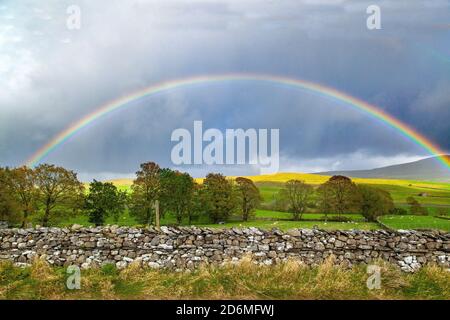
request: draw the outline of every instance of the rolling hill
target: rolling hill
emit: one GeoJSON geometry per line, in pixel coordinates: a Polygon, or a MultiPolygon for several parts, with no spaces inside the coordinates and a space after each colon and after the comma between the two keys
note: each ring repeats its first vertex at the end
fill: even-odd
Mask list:
{"type": "MultiPolygon", "coordinates": [[[[326,175],[299,173],[295,173],[283,172],[285,173],[280,173],[264,175],[250,176],[245,176],[259,185],[266,184],[273,185],[271,184],[280,185],[287,181],[292,179],[301,180],[312,185],[318,185],[327,181],[332,176],[326,175]]],[[[364,184],[397,186],[411,188],[411,187],[420,188],[425,188],[441,190],[450,190],[450,184],[446,183],[400,179],[380,178],[353,178],[352,180],[357,183],[364,184]]],[[[124,189],[129,189],[133,183],[133,179],[117,179],[108,181],[124,189]]],[[[203,178],[193,178],[198,183],[203,183],[203,178]]],[[[228,176],[229,179],[234,179],[237,177],[228,176]]]]}
{"type": "MultiPolygon", "coordinates": [[[[344,175],[356,178],[387,179],[395,179],[418,180],[433,181],[450,182],[450,170],[443,165],[434,157],[428,158],[413,162],[389,166],[367,170],[355,170],[333,171],[315,173],[318,175],[325,176],[336,175],[344,175]]],[[[450,159],[449,154],[445,158],[450,159]]]]}

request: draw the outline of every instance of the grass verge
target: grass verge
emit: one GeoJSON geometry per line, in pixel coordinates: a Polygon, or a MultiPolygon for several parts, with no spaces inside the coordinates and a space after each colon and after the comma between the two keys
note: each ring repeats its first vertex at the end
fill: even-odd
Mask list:
{"type": "Polygon", "coordinates": [[[368,290],[366,283],[369,276],[364,265],[359,265],[349,269],[336,265],[333,260],[329,259],[317,267],[309,267],[290,261],[273,266],[256,266],[250,259],[244,259],[240,264],[221,267],[206,266],[192,272],[179,272],[145,269],[133,264],[126,269],[118,270],[112,265],[107,265],[99,269],[81,270],[81,290],[68,290],[65,285],[67,277],[65,269],[52,267],[37,259],[30,267],[20,268],[6,262],[0,263],[0,299],[446,299],[450,299],[450,279],[449,272],[437,266],[426,266],[414,274],[403,273],[398,268],[383,261],[377,263],[381,268],[381,289],[368,290]]]}

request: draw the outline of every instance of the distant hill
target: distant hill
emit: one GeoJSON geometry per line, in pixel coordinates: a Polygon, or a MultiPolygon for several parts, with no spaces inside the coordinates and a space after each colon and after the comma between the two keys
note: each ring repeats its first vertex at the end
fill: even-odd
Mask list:
{"type": "MultiPolygon", "coordinates": [[[[429,158],[418,161],[368,170],[359,170],[333,171],[317,173],[305,173],[283,172],[274,174],[251,176],[246,177],[259,184],[267,182],[272,183],[283,183],[291,179],[302,180],[309,184],[317,185],[325,182],[333,175],[345,175],[354,178],[355,183],[408,186],[413,182],[409,180],[418,180],[425,181],[419,184],[414,182],[415,187],[427,187],[434,186],[434,182],[441,182],[450,183],[450,171],[446,168],[434,158],[429,158]],[[429,180],[430,183],[424,182],[429,180]]],[[[109,180],[116,185],[126,189],[132,185],[133,179],[128,178],[109,180]]],[[[196,182],[201,183],[204,178],[195,178],[196,182]]],[[[237,177],[227,177],[232,179],[237,177]]]]}
{"type": "MultiPolygon", "coordinates": [[[[287,181],[292,179],[296,179],[305,181],[310,184],[319,184],[323,183],[331,177],[325,176],[320,176],[315,174],[301,173],[286,173],[281,173],[264,175],[250,176],[245,177],[250,179],[256,183],[263,182],[272,182],[283,183],[287,181]]],[[[133,179],[122,178],[124,179],[115,179],[107,181],[111,182],[117,186],[129,187],[133,184],[133,179]]],[[[202,183],[205,178],[193,178],[198,183],[202,183]]],[[[227,178],[231,179],[235,179],[235,176],[228,176],[227,178]]]]}
{"type": "MultiPolygon", "coordinates": [[[[396,165],[367,170],[352,170],[320,172],[316,175],[344,175],[357,178],[397,179],[418,180],[433,181],[450,182],[450,170],[446,168],[434,157],[429,157],[431,158],[423,159],[418,161],[396,165]]],[[[449,154],[445,158],[450,159],[449,154]]]]}
{"type": "MultiPolygon", "coordinates": [[[[305,173],[283,172],[281,173],[252,176],[245,176],[254,181],[259,187],[264,185],[269,186],[280,185],[291,179],[301,180],[312,185],[318,185],[327,181],[332,176],[328,175],[310,174],[305,173]]],[[[364,184],[397,186],[410,187],[413,185],[417,188],[442,188],[445,190],[449,190],[450,186],[446,183],[440,183],[436,181],[421,181],[421,182],[404,179],[380,178],[363,178],[353,177],[352,180],[359,184],[364,184]]],[[[117,179],[108,181],[125,190],[130,189],[133,179],[123,178],[125,179],[117,179]]],[[[193,178],[198,183],[203,183],[203,178],[193,178]]],[[[227,178],[233,179],[237,177],[229,176],[227,178]]]]}

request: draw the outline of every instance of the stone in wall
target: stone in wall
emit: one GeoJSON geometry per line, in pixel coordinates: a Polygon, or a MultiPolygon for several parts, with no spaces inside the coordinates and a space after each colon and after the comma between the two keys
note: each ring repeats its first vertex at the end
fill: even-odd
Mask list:
{"type": "Polygon", "coordinates": [[[161,227],[161,230],[111,226],[91,228],[84,228],[76,225],[71,228],[0,229],[0,260],[9,260],[19,265],[29,264],[36,256],[45,258],[50,264],[60,266],[77,265],[83,268],[98,267],[111,262],[121,269],[134,262],[147,267],[178,270],[193,269],[202,264],[220,265],[237,262],[249,254],[256,264],[269,265],[292,259],[308,265],[318,265],[331,255],[336,256],[336,262],[348,266],[360,263],[367,264],[377,259],[382,259],[398,265],[405,272],[413,272],[428,263],[434,263],[448,268],[450,264],[450,234],[437,231],[388,231],[384,230],[370,231],[351,230],[347,231],[332,231],[304,229],[295,229],[285,232],[275,229],[268,231],[252,228],[215,229],[211,228],[181,227],[175,228],[161,227]]]}

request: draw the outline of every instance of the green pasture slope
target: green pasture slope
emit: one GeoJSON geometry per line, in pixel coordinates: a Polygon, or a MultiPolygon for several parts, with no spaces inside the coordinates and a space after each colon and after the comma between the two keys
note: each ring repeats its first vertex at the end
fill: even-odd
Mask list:
{"type": "MultiPolygon", "coordinates": [[[[417,199],[422,205],[428,209],[429,215],[425,216],[403,215],[405,216],[384,216],[379,220],[386,226],[393,229],[436,229],[446,231],[450,231],[450,220],[436,217],[438,208],[447,209],[447,213],[450,218],[450,184],[440,183],[428,183],[425,187],[421,181],[408,181],[405,185],[389,184],[374,184],[368,183],[368,185],[388,191],[391,195],[396,206],[407,209],[406,198],[411,196],[417,199]]],[[[282,187],[284,183],[274,182],[263,182],[257,184],[263,198],[264,203],[268,203],[273,202],[278,192],[282,187]]],[[[323,229],[361,229],[379,229],[381,225],[367,223],[358,225],[353,227],[347,223],[328,223],[324,226],[324,222],[314,223],[323,229]]],[[[274,216],[282,217],[286,217],[286,214],[274,213],[274,216]]],[[[317,214],[305,214],[304,219],[310,217],[317,214]]],[[[267,212],[262,215],[267,217],[267,212]]],[[[321,213],[317,215],[323,216],[321,213]]],[[[306,222],[301,223],[306,224],[306,222]]]]}
{"type": "MultiPolygon", "coordinates": [[[[436,183],[433,187],[420,184],[420,182],[411,181],[410,183],[405,183],[405,185],[389,184],[379,184],[367,183],[367,185],[387,191],[391,194],[395,204],[401,206],[406,204],[406,199],[410,196],[414,197],[425,206],[430,207],[448,207],[450,210],[450,184],[436,183]]],[[[283,186],[283,183],[277,182],[258,182],[257,185],[265,202],[270,202],[275,199],[276,195],[283,186]]],[[[435,183],[427,183],[432,185],[435,183]]]]}
{"type": "MultiPolygon", "coordinates": [[[[317,227],[322,229],[337,230],[360,229],[365,230],[380,229],[379,225],[375,223],[368,223],[363,221],[363,216],[356,214],[349,214],[345,215],[353,221],[347,222],[329,222],[319,221],[324,215],[319,213],[308,213],[304,215],[302,221],[291,221],[291,215],[285,212],[281,212],[264,210],[256,210],[255,216],[250,221],[244,222],[238,217],[231,217],[229,221],[223,224],[212,224],[205,217],[192,223],[199,227],[222,228],[243,227],[255,227],[268,230],[274,228],[278,228],[282,230],[287,230],[295,228],[310,228],[317,227]]],[[[94,226],[88,222],[88,216],[80,216],[69,217],[56,223],[59,227],[66,227],[75,224],[86,226],[94,226]]],[[[107,218],[106,223],[112,225],[116,224],[122,226],[139,226],[133,217],[126,212],[117,222],[111,218],[107,218]]],[[[161,221],[161,225],[176,225],[176,221],[174,217],[170,215],[166,215],[161,221]]],[[[188,221],[183,221],[182,225],[188,225],[188,221]]]]}
{"type": "MultiPolygon", "coordinates": [[[[386,226],[393,229],[438,229],[450,232],[450,220],[436,217],[438,208],[446,208],[450,216],[450,183],[443,183],[422,181],[387,179],[353,179],[356,183],[369,185],[390,192],[396,206],[407,208],[406,199],[410,196],[415,197],[422,205],[428,209],[429,216],[414,216],[410,215],[398,216],[384,216],[379,220],[386,226]]],[[[356,214],[345,214],[344,216],[350,220],[349,222],[324,222],[324,213],[305,213],[301,221],[292,221],[291,213],[268,210],[257,210],[255,216],[248,222],[240,221],[238,217],[232,217],[226,224],[210,224],[205,217],[202,221],[196,221],[194,225],[209,227],[256,227],[265,229],[278,228],[285,230],[292,228],[308,228],[317,227],[323,229],[379,229],[383,227],[381,224],[365,222],[363,216],[356,214]]],[[[260,191],[263,199],[263,206],[273,203],[277,194],[287,180],[292,179],[300,179],[316,187],[330,177],[298,173],[281,173],[275,175],[247,177],[254,180],[260,191]]],[[[130,190],[131,180],[126,179],[112,181],[122,190],[130,190]]],[[[124,225],[136,225],[135,220],[126,213],[117,224],[124,225]]],[[[164,225],[173,225],[177,222],[173,217],[167,216],[160,221],[164,225]]],[[[64,221],[64,224],[76,223],[87,225],[87,218],[78,216],[77,221],[64,221]]],[[[114,223],[109,219],[106,223],[114,223]]],[[[328,218],[333,215],[329,213],[328,218]]]]}
{"type": "Polygon", "coordinates": [[[438,218],[434,216],[423,216],[403,215],[395,216],[391,215],[389,216],[384,216],[380,218],[380,222],[384,224],[393,229],[435,229],[447,231],[450,231],[450,219],[438,218]]]}
{"type": "MultiPolygon", "coordinates": [[[[224,224],[212,224],[206,219],[194,222],[191,224],[201,227],[221,228],[236,227],[255,227],[269,230],[273,228],[278,228],[282,230],[286,230],[294,228],[317,228],[329,230],[346,230],[350,229],[373,230],[382,228],[379,224],[375,223],[364,222],[363,216],[356,214],[345,214],[343,215],[351,220],[348,222],[343,222],[323,221],[323,214],[319,213],[305,213],[300,221],[292,221],[290,213],[265,210],[257,210],[254,218],[247,222],[243,222],[237,217],[232,217],[229,221],[224,224]]],[[[407,215],[403,216],[386,216],[381,218],[382,223],[393,229],[436,229],[446,231],[450,231],[450,220],[439,218],[432,216],[416,216],[407,215]]],[[[77,224],[88,226],[93,226],[88,221],[87,216],[68,217],[56,224],[62,227],[77,224]]],[[[126,212],[117,222],[110,218],[105,222],[108,224],[116,224],[122,226],[136,226],[138,225],[134,218],[126,212]]],[[[176,221],[174,217],[168,215],[160,221],[162,225],[176,225],[176,221]]],[[[188,225],[187,221],[183,221],[183,225],[188,225]]]]}

